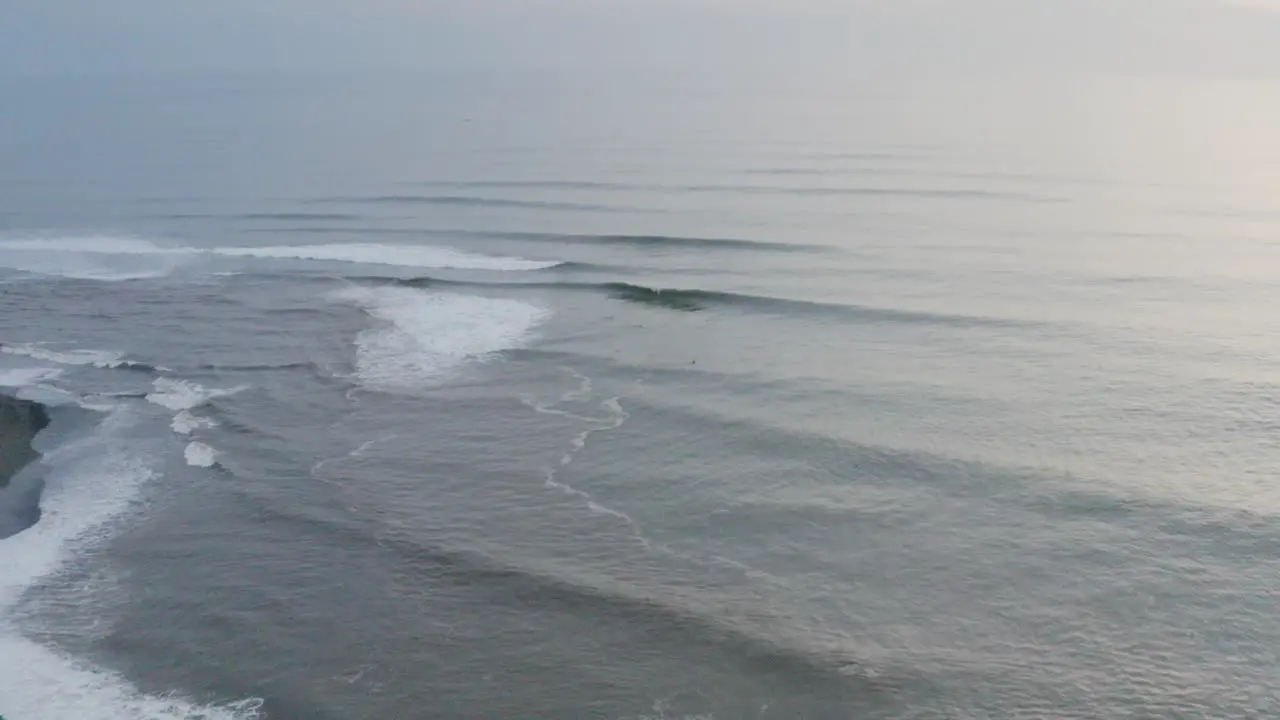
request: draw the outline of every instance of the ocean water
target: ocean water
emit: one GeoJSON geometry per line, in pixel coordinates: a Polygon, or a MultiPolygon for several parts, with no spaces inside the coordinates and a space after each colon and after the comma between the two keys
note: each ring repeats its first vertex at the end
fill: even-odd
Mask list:
{"type": "Polygon", "coordinates": [[[1267,86],[1149,78],[857,79],[783,86],[422,74],[363,78],[211,76],[6,81],[0,117],[0,392],[44,404],[52,421],[34,440],[40,455],[0,492],[0,714],[13,720],[484,719],[1251,718],[1280,717],[1280,442],[1280,239],[1279,91],[1267,86]]]}

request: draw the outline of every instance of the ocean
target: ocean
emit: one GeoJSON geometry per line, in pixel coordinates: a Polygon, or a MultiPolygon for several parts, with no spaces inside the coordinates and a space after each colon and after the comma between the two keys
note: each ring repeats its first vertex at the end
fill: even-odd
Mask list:
{"type": "Polygon", "coordinates": [[[1280,717],[1280,434],[1280,239],[1279,91],[1269,85],[1153,77],[821,78],[789,83],[437,73],[369,75],[192,75],[6,80],[0,118],[0,644],[0,714],[7,720],[657,720],[1280,717]]]}

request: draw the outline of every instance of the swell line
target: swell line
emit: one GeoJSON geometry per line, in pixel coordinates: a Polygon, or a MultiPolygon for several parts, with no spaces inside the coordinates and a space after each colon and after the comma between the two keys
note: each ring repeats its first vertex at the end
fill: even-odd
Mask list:
{"type": "Polygon", "coordinates": [[[174,220],[226,220],[298,222],[319,221],[358,221],[364,219],[361,215],[346,213],[273,212],[272,212],[253,212],[224,214],[214,213],[186,213],[161,215],[160,218],[174,220]]]}
{"type": "Polygon", "coordinates": [[[628,582],[585,568],[577,568],[479,547],[460,547],[410,538],[394,532],[369,533],[370,529],[300,507],[250,501],[243,497],[247,514],[259,522],[289,524],[310,532],[341,537],[343,542],[370,544],[395,555],[402,564],[436,583],[454,583],[483,592],[494,603],[517,603],[524,610],[567,610],[620,620],[651,633],[717,648],[733,661],[823,682],[868,684],[862,689],[875,693],[889,690],[899,680],[861,675],[862,662],[851,639],[838,632],[795,624],[790,617],[771,618],[744,598],[705,591],[678,583],[653,586],[642,577],[628,582]]]}
{"type": "Polygon", "coordinates": [[[396,285],[418,288],[458,286],[463,287],[525,288],[598,293],[617,300],[681,312],[698,312],[719,309],[778,315],[822,315],[860,322],[888,322],[956,327],[991,327],[995,328],[1026,327],[1029,323],[1011,319],[910,310],[852,304],[832,303],[711,290],[658,288],[622,282],[587,283],[579,282],[489,282],[422,277],[404,279],[370,278],[351,278],[356,281],[389,282],[396,285]]]}
{"type": "Polygon", "coordinates": [[[615,212],[624,209],[601,204],[527,200],[459,195],[382,195],[378,196],[352,196],[320,199],[311,202],[330,203],[421,205],[502,208],[615,212]]]}
{"type": "Polygon", "coordinates": [[[522,242],[628,247],[643,249],[683,248],[704,250],[793,252],[802,251],[831,251],[827,246],[800,243],[738,238],[686,236],[657,234],[565,233],[393,227],[353,227],[295,226],[251,228],[243,232],[258,234],[311,234],[374,235],[416,237],[492,239],[522,242]]]}
{"type": "Polygon", "coordinates": [[[595,181],[531,180],[483,180],[479,181],[425,181],[414,184],[421,187],[506,190],[573,190],[619,192],[688,193],[795,196],[800,197],[908,197],[942,199],[1005,200],[1040,202],[1061,202],[1062,198],[1030,193],[972,188],[927,187],[827,186],[766,185],[721,183],[676,184],[595,181]]]}

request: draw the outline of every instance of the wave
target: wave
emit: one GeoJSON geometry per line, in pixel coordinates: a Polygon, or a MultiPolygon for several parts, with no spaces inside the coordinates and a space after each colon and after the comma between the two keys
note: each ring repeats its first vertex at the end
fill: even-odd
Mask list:
{"type": "Polygon", "coordinates": [[[543,309],[521,301],[424,292],[406,287],[366,287],[356,286],[334,293],[333,299],[362,307],[376,322],[377,326],[361,331],[357,337],[356,375],[368,388],[395,391],[436,385],[456,367],[467,362],[485,361],[498,352],[521,343],[549,314],[543,309]]]}
{"type": "Polygon", "coordinates": [[[0,387],[17,388],[26,388],[57,377],[62,374],[62,370],[55,368],[11,368],[9,369],[0,369],[0,387]]]}
{"type": "Polygon", "coordinates": [[[476,232],[471,234],[498,239],[540,242],[595,245],[613,245],[646,248],[679,248],[702,249],[796,251],[821,249],[817,246],[793,243],[730,238],[697,237],[661,235],[607,234],[566,234],[523,232],[476,232]]]}
{"type": "Polygon", "coordinates": [[[813,197],[894,197],[940,199],[1003,200],[1040,203],[1065,202],[1063,198],[1025,193],[1003,191],[959,188],[848,187],[810,187],[808,188],[791,188],[784,191],[785,194],[813,197]]]}
{"type": "Polygon", "coordinates": [[[125,717],[141,720],[245,720],[258,716],[256,700],[222,707],[198,705],[175,696],[149,696],[140,692],[119,675],[92,666],[25,638],[15,627],[18,601],[28,589],[59,570],[66,562],[110,537],[110,527],[119,521],[142,486],[156,477],[142,447],[132,445],[127,436],[137,417],[123,407],[109,413],[91,434],[57,447],[47,449],[41,463],[45,471],[45,484],[39,500],[40,520],[16,535],[0,540],[0,700],[0,712],[13,719],[44,718],[55,720],[112,720],[125,717]]]}
{"type": "Polygon", "coordinates": [[[654,288],[626,283],[606,283],[601,286],[613,298],[680,311],[695,312],[715,307],[733,308],[771,314],[816,314],[829,315],[864,322],[887,322],[907,324],[922,324],[961,327],[993,326],[1002,327],[1017,323],[996,318],[982,317],[868,306],[817,302],[717,291],[654,288]]]}
{"type": "Polygon", "coordinates": [[[555,189],[578,190],[618,190],[641,189],[648,186],[643,184],[597,181],[548,180],[480,180],[476,181],[420,181],[412,184],[421,187],[441,187],[487,189],[555,189]]]}
{"type": "Polygon", "coordinates": [[[214,255],[268,259],[293,259],[423,268],[501,271],[526,271],[546,269],[560,265],[560,261],[553,261],[479,255],[441,246],[368,244],[334,244],[324,245],[262,247],[223,247],[202,251],[214,255]]]}
{"type": "MultiPolygon", "coordinates": [[[[677,184],[583,181],[437,181],[417,183],[421,186],[485,189],[549,189],[677,193],[726,193],[746,195],[765,195],[825,197],[915,197],[919,198],[1011,200],[1035,202],[1061,202],[1062,198],[1018,192],[969,188],[923,188],[868,186],[805,186],[729,184],[723,183],[677,184]]],[[[611,208],[607,206],[557,202],[511,200],[492,200],[467,196],[390,196],[387,201],[412,202],[447,202],[451,204],[490,204],[517,207],[544,207],[594,210],[611,208]]],[[[821,172],[793,174],[831,174],[821,172]]]]}
{"type": "Polygon", "coordinates": [[[88,350],[75,350],[59,351],[50,349],[42,344],[31,343],[15,345],[0,344],[0,353],[22,356],[70,366],[91,366],[104,369],[124,369],[145,372],[156,372],[162,370],[159,367],[141,362],[123,359],[124,354],[112,351],[88,350]]]}
{"type": "Polygon", "coordinates": [[[331,202],[373,204],[412,204],[488,208],[505,208],[582,211],[604,211],[615,212],[623,209],[600,204],[497,198],[490,198],[456,195],[384,195],[382,196],[358,196],[320,199],[314,202],[331,202]]]}
{"type": "Polygon", "coordinates": [[[123,391],[119,392],[99,392],[86,394],[83,398],[90,399],[96,398],[107,399],[145,399],[149,393],[140,391],[123,391]]]}
{"type": "Polygon", "coordinates": [[[319,367],[315,362],[309,361],[296,362],[253,364],[204,364],[197,367],[203,371],[228,372],[253,372],[274,371],[307,370],[318,371],[319,367]]]}
{"type": "Polygon", "coordinates": [[[213,468],[217,463],[217,452],[211,447],[204,443],[194,441],[187,444],[184,451],[184,458],[187,464],[193,467],[204,468],[213,468]]]}
{"type": "Polygon", "coordinates": [[[758,603],[744,597],[722,597],[711,587],[685,588],[658,580],[659,587],[644,587],[650,583],[624,582],[598,572],[503,560],[480,552],[427,547],[386,538],[383,545],[390,545],[437,580],[492,587],[492,595],[527,609],[544,608],[598,618],[613,618],[649,636],[666,636],[681,645],[696,644],[715,647],[738,664],[767,667],[770,671],[847,683],[861,663],[852,640],[829,628],[801,627],[778,615],[762,610],[758,603]]]}
{"type": "Polygon", "coordinates": [[[748,168],[738,171],[742,174],[751,175],[809,176],[838,175],[848,171],[842,169],[824,168],[771,167],[748,168]]]}
{"type": "MultiPolygon", "coordinates": [[[[783,673],[815,682],[829,682],[839,686],[858,685],[872,693],[891,688],[894,679],[875,680],[862,673],[864,663],[855,640],[829,628],[769,611],[758,598],[744,597],[739,588],[730,586],[719,592],[714,582],[697,583],[694,588],[661,576],[646,580],[644,571],[624,581],[605,572],[472,549],[428,544],[391,533],[370,534],[367,529],[319,515],[304,507],[254,501],[244,506],[259,522],[298,526],[307,531],[341,536],[344,543],[370,543],[395,553],[410,571],[434,581],[468,588],[485,602],[516,605],[524,612],[566,613],[609,621],[662,640],[662,646],[709,648],[731,663],[766,669],[771,676],[783,673]]],[[[720,569],[697,566],[687,569],[705,576],[720,569]]]]}
{"type": "MultiPolygon", "coordinates": [[[[1017,320],[847,304],[817,302],[729,292],[694,289],[666,289],[620,282],[592,283],[558,282],[485,282],[420,277],[416,278],[389,280],[392,284],[415,288],[426,288],[440,286],[522,288],[596,292],[618,300],[686,312],[696,312],[718,308],[778,315],[816,314],[863,322],[887,322],[938,325],[956,327],[1021,327],[1026,324],[1017,320]]],[[[365,278],[377,282],[389,282],[379,278],[365,278]]]]}
{"type": "Polygon", "coordinates": [[[58,652],[16,635],[0,635],[0,687],[5,717],[14,719],[31,718],[42,720],[232,720],[254,720],[262,717],[258,699],[218,705],[200,705],[173,695],[146,695],[130,685],[124,678],[114,673],[77,661],[58,652]]]}
{"type": "Polygon", "coordinates": [[[171,422],[171,427],[175,433],[182,435],[189,436],[198,429],[216,427],[217,422],[209,418],[194,415],[188,410],[181,410],[174,417],[171,422]]]}
{"type": "Polygon", "coordinates": [[[170,274],[184,261],[181,257],[145,241],[108,236],[87,236],[83,237],[0,241],[0,267],[31,274],[101,282],[119,282],[158,278],[170,274]]]}
{"type": "MultiPolygon", "coordinates": [[[[341,228],[329,227],[284,227],[255,229],[249,232],[264,234],[341,234],[348,235],[430,237],[452,238],[461,237],[562,244],[616,246],[642,248],[684,248],[704,250],[723,250],[795,252],[800,251],[827,251],[829,247],[818,245],[777,241],[653,234],[608,234],[553,233],[518,231],[491,231],[456,229],[362,227],[341,228]]],[[[557,268],[572,266],[577,263],[561,263],[557,268]]]]}
{"type": "MultiPolygon", "coordinates": [[[[299,226],[260,227],[250,228],[240,231],[246,234],[312,234],[316,235],[325,234],[333,234],[363,236],[406,236],[423,237],[450,234],[442,231],[426,229],[359,226],[342,227],[324,226],[299,226]]],[[[456,235],[465,235],[469,231],[459,231],[451,234],[456,235]]]]}
{"type": "Polygon", "coordinates": [[[431,269],[452,269],[498,271],[526,271],[546,269],[561,265],[560,261],[481,255],[442,246],[372,244],[338,244],[258,247],[225,247],[203,248],[161,246],[148,241],[130,238],[90,237],[11,241],[0,241],[0,266],[26,272],[77,279],[122,280],[162,277],[193,258],[213,256],[281,260],[325,261],[431,269]]]}
{"type": "Polygon", "coordinates": [[[153,382],[153,391],[145,395],[146,401],[175,412],[188,411],[205,404],[214,399],[231,395],[246,390],[245,386],[228,389],[208,389],[191,381],[161,377],[153,382]]]}
{"type": "Polygon", "coordinates": [[[347,213],[270,212],[259,212],[257,213],[239,213],[221,214],[215,213],[193,214],[172,214],[161,216],[165,219],[181,220],[202,219],[265,221],[295,221],[299,222],[320,221],[358,221],[363,219],[362,215],[347,213]]]}

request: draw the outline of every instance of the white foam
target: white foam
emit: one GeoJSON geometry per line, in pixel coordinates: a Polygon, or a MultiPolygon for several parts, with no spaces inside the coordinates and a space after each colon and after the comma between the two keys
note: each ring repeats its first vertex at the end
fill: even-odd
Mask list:
{"type": "Polygon", "coordinates": [[[360,332],[356,339],[357,351],[356,365],[357,377],[368,387],[387,390],[413,389],[438,384],[451,370],[469,361],[484,361],[499,351],[519,345],[549,314],[546,310],[522,301],[440,293],[406,288],[376,288],[354,287],[336,293],[335,298],[364,308],[376,321],[376,326],[360,332]]]}
{"type": "Polygon", "coordinates": [[[78,401],[78,405],[85,410],[104,413],[109,412],[115,408],[116,404],[108,402],[95,402],[93,399],[83,398],[78,401]]]}
{"type": "Polygon", "coordinates": [[[296,259],[385,265],[432,269],[455,269],[509,271],[526,271],[556,267],[560,262],[507,257],[487,256],[464,252],[450,247],[373,244],[332,244],[330,245],[216,248],[208,251],[219,255],[277,259],[296,259]]]}
{"type": "Polygon", "coordinates": [[[208,468],[213,466],[216,462],[217,452],[211,447],[203,443],[192,441],[186,447],[184,453],[184,457],[188,465],[195,467],[208,468]]]}
{"type": "Polygon", "coordinates": [[[10,240],[0,241],[0,249],[11,251],[113,254],[130,255],[162,255],[172,251],[145,240],[126,237],[99,235],[92,236],[36,238],[21,240],[10,240]]]}
{"type": "Polygon", "coordinates": [[[187,259],[199,255],[282,260],[308,260],[383,265],[429,269],[455,269],[501,271],[528,271],[554,267],[562,263],[555,261],[481,255],[443,246],[397,245],[371,243],[254,247],[218,247],[212,248],[166,247],[141,239],[104,236],[0,241],[0,266],[27,272],[83,279],[108,280],[140,279],[166,275],[187,259]]]}
{"type": "Polygon", "coordinates": [[[101,368],[116,368],[127,364],[121,359],[124,354],[116,352],[93,350],[80,350],[58,351],[36,344],[23,344],[21,345],[6,345],[0,346],[0,352],[7,354],[22,356],[54,363],[79,366],[90,365],[101,368]]]}
{"type": "Polygon", "coordinates": [[[0,267],[42,275],[101,281],[119,281],[159,277],[169,274],[178,265],[180,253],[174,253],[146,241],[108,236],[90,236],[86,237],[0,241],[0,267]]]}
{"type": "Polygon", "coordinates": [[[19,388],[29,387],[54,378],[61,374],[62,370],[55,368],[11,368],[9,369],[0,369],[0,387],[19,388]]]}
{"type": "Polygon", "coordinates": [[[10,608],[22,590],[57,567],[67,543],[84,538],[109,520],[124,507],[136,488],[151,477],[151,471],[140,459],[127,453],[113,442],[116,432],[131,424],[123,409],[117,409],[108,416],[97,433],[46,452],[42,463],[50,467],[50,475],[41,499],[42,516],[37,524],[25,531],[0,542],[0,611],[10,608]]]}
{"type": "Polygon", "coordinates": [[[146,400],[154,404],[176,412],[190,410],[205,404],[215,398],[231,395],[244,390],[244,386],[230,389],[207,389],[196,383],[184,380],[168,378],[157,378],[153,383],[153,391],[145,396],[146,400]]]}
{"type": "Polygon", "coordinates": [[[182,410],[175,415],[171,423],[171,427],[175,433],[182,435],[190,435],[198,429],[216,427],[216,422],[212,419],[194,415],[188,410],[182,410]]]}
{"type": "Polygon", "coordinates": [[[97,433],[46,452],[41,462],[48,470],[46,486],[41,498],[41,518],[34,526],[0,542],[0,713],[15,720],[38,718],[45,720],[229,720],[256,717],[257,703],[247,703],[225,708],[203,707],[172,697],[155,697],[141,694],[116,674],[99,670],[22,637],[13,625],[15,607],[24,592],[38,581],[57,572],[67,558],[108,537],[111,524],[126,510],[142,485],[155,476],[140,451],[131,449],[124,433],[133,423],[127,409],[119,408],[107,415],[97,433]]]}
{"type": "Polygon", "coordinates": [[[248,701],[222,707],[199,706],[181,699],[142,695],[118,675],[84,665],[21,637],[0,636],[0,667],[4,668],[5,677],[0,679],[0,705],[6,718],[52,720],[243,720],[259,717],[260,702],[248,701]]]}

